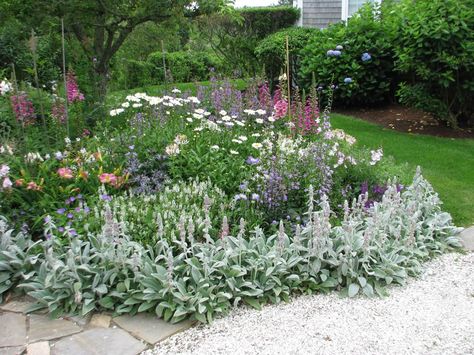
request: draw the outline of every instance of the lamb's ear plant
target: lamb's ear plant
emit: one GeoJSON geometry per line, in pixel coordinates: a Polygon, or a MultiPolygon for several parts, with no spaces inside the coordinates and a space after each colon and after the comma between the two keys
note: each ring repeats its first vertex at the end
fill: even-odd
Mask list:
{"type": "MultiPolygon", "coordinates": [[[[134,314],[138,312],[151,312],[167,321],[178,322],[189,317],[202,322],[210,322],[241,302],[258,309],[264,304],[285,301],[294,293],[308,293],[338,290],[350,297],[362,294],[369,297],[387,295],[387,285],[404,283],[408,277],[421,273],[421,262],[437,254],[460,246],[457,236],[459,229],[453,226],[449,215],[441,211],[439,199],[429,183],[417,172],[412,184],[400,192],[395,181],[389,183],[381,201],[367,207],[367,195],[362,195],[351,203],[345,202],[343,219],[340,225],[331,226],[331,209],[328,200],[324,195],[316,207],[310,187],[308,209],[303,224],[294,226],[286,225],[281,221],[276,232],[268,237],[259,226],[248,231],[244,219],[231,233],[226,217],[219,229],[207,218],[208,202],[204,204],[204,218],[202,231],[186,228],[183,217],[179,221],[177,231],[168,238],[159,239],[156,244],[145,247],[131,240],[123,225],[106,204],[102,230],[100,234],[75,237],[64,245],[56,236],[42,242],[41,265],[36,264],[28,278],[24,277],[20,287],[38,301],[38,307],[47,307],[54,317],[64,312],[85,314],[97,309],[106,309],[119,314],[134,314]],[[216,239],[196,236],[215,228],[221,231],[216,239]]],[[[51,224],[46,231],[55,230],[51,224]]]]}
{"type": "Polygon", "coordinates": [[[21,232],[17,233],[12,229],[10,229],[6,219],[0,215],[0,304],[5,294],[16,286],[20,281],[32,279],[35,275],[37,266],[41,263],[41,255],[36,253],[39,242],[35,243],[31,241],[30,237],[21,232]]]}

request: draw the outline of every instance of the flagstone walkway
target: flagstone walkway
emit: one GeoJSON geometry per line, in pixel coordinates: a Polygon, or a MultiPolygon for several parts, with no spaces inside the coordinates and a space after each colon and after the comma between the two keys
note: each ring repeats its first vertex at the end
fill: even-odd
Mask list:
{"type": "Polygon", "coordinates": [[[0,355],[15,355],[19,354],[38,355],[61,355],[65,354],[76,355],[135,355],[153,346],[164,339],[191,326],[194,322],[186,321],[175,325],[165,322],[150,314],[138,314],[134,316],[125,315],[113,318],[108,314],[102,313],[83,318],[79,317],[52,319],[46,314],[26,314],[26,310],[33,304],[30,300],[24,298],[13,300],[4,304],[0,305],[0,355]]]}

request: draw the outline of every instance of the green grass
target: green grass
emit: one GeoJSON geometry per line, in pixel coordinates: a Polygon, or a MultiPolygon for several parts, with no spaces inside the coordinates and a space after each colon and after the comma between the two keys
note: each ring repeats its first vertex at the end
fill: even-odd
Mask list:
{"type": "Polygon", "coordinates": [[[393,131],[374,124],[351,117],[335,114],[332,117],[332,125],[336,128],[340,128],[357,138],[359,144],[372,148],[383,147],[384,154],[393,156],[397,162],[402,163],[407,162],[414,172],[417,165],[421,166],[423,174],[431,183],[444,203],[445,210],[451,213],[456,224],[460,226],[468,226],[474,224],[474,139],[460,139],[444,138],[422,135],[409,134],[393,131]]]}
{"type": "MultiPolygon", "coordinates": [[[[201,82],[181,83],[177,83],[154,85],[123,90],[118,91],[114,91],[109,94],[107,98],[107,104],[111,106],[117,105],[119,103],[123,102],[126,96],[131,94],[140,92],[144,92],[149,95],[161,95],[165,92],[170,92],[172,89],[177,88],[183,92],[191,92],[192,94],[196,94],[197,88],[199,86],[208,86],[212,83],[209,81],[203,81],[201,82]]],[[[244,79],[229,80],[236,88],[240,90],[244,90],[247,85],[247,81],[244,79]]]]}

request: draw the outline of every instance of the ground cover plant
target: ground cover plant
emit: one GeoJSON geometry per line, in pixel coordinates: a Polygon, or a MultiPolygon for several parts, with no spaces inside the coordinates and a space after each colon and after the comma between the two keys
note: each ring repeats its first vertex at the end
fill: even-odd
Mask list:
{"type": "MultiPolygon", "coordinates": [[[[188,317],[207,323],[237,304],[245,303],[257,308],[266,303],[287,300],[291,294],[338,290],[346,295],[384,296],[389,283],[403,284],[407,277],[421,272],[421,262],[441,252],[459,247],[458,232],[431,186],[418,170],[413,178],[403,165],[397,165],[378,147],[366,148],[357,144],[355,137],[331,126],[329,109],[319,106],[316,87],[307,94],[294,92],[290,104],[284,75],[277,91],[271,94],[267,83],[259,79],[249,80],[242,92],[231,81],[212,79],[210,84],[185,93],[176,88],[158,97],[142,92],[130,93],[111,108],[106,119],[86,134],[76,129],[71,137],[54,140],[31,152],[21,136],[10,134],[3,139],[0,149],[0,205],[3,216],[0,222],[0,293],[25,292],[37,300],[36,308],[47,308],[54,317],[64,313],[86,314],[94,310],[106,309],[119,313],[153,312],[166,320],[177,322],[188,317]]],[[[25,125],[25,112],[16,112],[11,127],[35,140],[34,133],[42,127],[41,120],[31,116],[25,125]]],[[[9,82],[3,81],[2,101],[17,95],[9,82]]],[[[80,97],[80,87],[70,85],[70,97],[80,97]]],[[[58,120],[53,127],[64,129],[64,122],[58,120]]]]}

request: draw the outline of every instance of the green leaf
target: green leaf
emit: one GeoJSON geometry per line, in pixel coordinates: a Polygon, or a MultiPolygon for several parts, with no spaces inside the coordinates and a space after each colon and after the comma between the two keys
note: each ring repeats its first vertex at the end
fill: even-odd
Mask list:
{"type": "Polygon", "coordinates": [[[348,295],[349,297],[353,297],[358,294],[360,287],[358,284],[354,283],[353,283],[349,285],[348,291],[348,295]]]}
{"type": "Polygon", "coordinates": [[[258,310],[261,310],[261,305],[258,299],[248,297],[244,297],[246,298],[243,298],[244,302],[246,303],[252,307],[258,310]]]}

